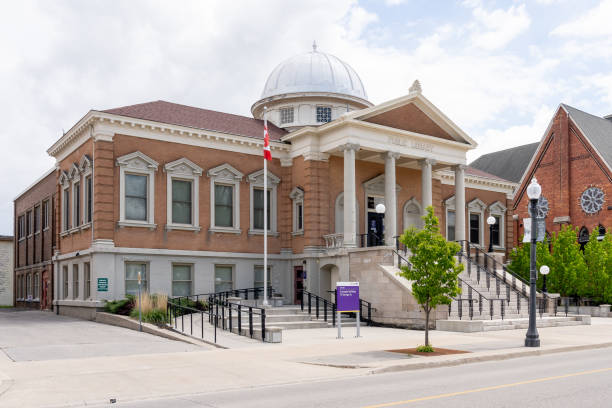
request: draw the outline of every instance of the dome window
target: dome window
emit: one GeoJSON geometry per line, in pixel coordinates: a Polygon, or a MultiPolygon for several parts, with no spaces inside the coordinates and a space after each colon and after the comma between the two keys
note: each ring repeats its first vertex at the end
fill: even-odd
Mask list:
{"type": "Polygon", "coordinates": [[[331,107],[323,106],[317,106],[316,109],[316,119],[318,123],[326,123],[331,121],[331,107]]]}
{"type": "Polygon", "coordinates": [[[292,107],[288,107],[286,108],[281,108],[280,111],[280,123],[283,124],[293,123],[294,121],[294,108],[292,107]]]}

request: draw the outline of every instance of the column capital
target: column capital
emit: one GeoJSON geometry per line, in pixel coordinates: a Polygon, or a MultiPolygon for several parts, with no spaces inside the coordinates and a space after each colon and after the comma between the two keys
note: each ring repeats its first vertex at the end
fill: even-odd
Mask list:
{"type": "Polygon", "coordinates": [[[467,167],[467,165],[463,164],[458,164],[452,167],[456,171],[465,171],[467,167]]]}
{"type": "Polygon", "coordinates": [[[401,154],[397,152],[389,151],[388,151],[381,154],[383,159],[392,158],[396,160],[400,158],[401,156],[401,154]]]}
{"type": "Polygon", "coordinates": [[[421,166],[432,166],[438,163],[437,162],[435,159],[431,158],[425,158],[418,161],[421,166]]]}
{"type": "Polygon", "coordinates": [[[356,143],[347,143],[340,146],[341,150],[345,151],[350,150],[356,151],[360,150],[360,145],[356,143]]]}

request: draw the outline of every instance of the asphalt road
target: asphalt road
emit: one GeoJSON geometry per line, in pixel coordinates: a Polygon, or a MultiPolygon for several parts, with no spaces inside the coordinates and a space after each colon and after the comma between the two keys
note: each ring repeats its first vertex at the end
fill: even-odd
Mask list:
{"type": "Polygon", "coordinates": [[[135,408],[176,407],[296,407],[450,407],[454,408],[501,407],[582,407],[612,407],[612,348],[603,349],[573,352],[441,368],[372,375],[328,381],[291,384],[176,397],[172,398],[125,402],[118,401],[111,406],[135,408]]]}

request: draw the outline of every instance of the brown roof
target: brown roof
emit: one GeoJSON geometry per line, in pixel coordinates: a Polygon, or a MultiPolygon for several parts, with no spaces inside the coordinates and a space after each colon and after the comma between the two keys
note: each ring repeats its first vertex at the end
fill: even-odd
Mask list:
{"type": "MultiPolygon", "coordinates": [[[[159,100],[145,103],[105,110],[102,112],[170,124],[190,127],[255,138],[263,139],[263,120],[194,107],[159,100]]],[[[268,123],[270,139],[277,141],[288,132],[268,123]]]]}
{"type": "Polygon", "coordinates": [[[492,179],[507,182],[511,182],[509,181],[497,176],[475,168],[473,167],[467,166],[466,169],[466,174],[469,175],[488,178],[492,179]]]}

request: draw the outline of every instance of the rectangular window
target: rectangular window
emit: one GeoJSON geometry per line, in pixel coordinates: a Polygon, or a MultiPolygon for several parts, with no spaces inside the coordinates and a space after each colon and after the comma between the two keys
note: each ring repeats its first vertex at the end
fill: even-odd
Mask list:
{"type": "Polygon", "coordinates": [[[74,219],[73,222],[73,226],[79,226],[81,223],[81,212],[80,187],[80,183],[76,182],[73,186],[73,201],[74,199],[73,208],[74,219]]]}
{"type": "Polygon", "coordinates": [[[470,222],[470,243],[479,244],[480,244],[480,214],[475,214],[471,213],[469,218],[470,222]]]}
{"type": "Polygon", "coordinates": [[[229,185],[215,184],[215,226],[220,227],[233,227],[233,205],[234,187],[229,185]]]}
{"type": "Polygon", "coordinates": [[[70,229],[70,196],[70,192],[68,188],[67,187],[64,191],[63,204],[63,223],[64,231],[66,231],[70,229]]]}
{"type": "Polygon", "coordinates": [[[34,209],[34,232],[39,232],[40,230],[40,223],[41,211],[40,206],[35,206],[34,209]]]}
{"type": "Polygon", "coordinates": [[[192,265],[178,264],[172,264],[172,296],[192,296],[192,265]]]}
{"type": "Polygon", "coordinates": [[[125,265],[125,294],[138,295],[138,273],[141,272],[141,288],[143,292],[147,291],[148,286],[147,283],[147,267],[146,263],[141,263],[127,262],[125,265]]]}
{"type": "Polygon", "coordinates": [[[79,296],[79,265],[77,264],[73,264],[73,299],[77,299],[79,296]]]}
{"type": "Polygon", "coordinates": [[[68,298],[68,266],[66,265],[64,265],[62,269],[63,289],[63,298],[66,299],[68,298]]]}
{"type": "Polygon", "coordinates": [[[32,293],[31,278],[31,274],[27,274],[26,277],[26,297],[29,301],[32,297],[32,293]]]}
{"type": "Polygon", "coordinates": [[[28,211],[26,214],[26,222],[27,232],[28,236],[32,234],[32,211],[28,211]]]}
{"type": "MultiPolygon", "coordinates": [[[[262,265],[256,265],[254,268],[254,287],[263,287],[264,285],[264,269],[262,265]]],[[[270,286],[270,273],[271,269],[269,265],[267,269],[268,271],[267,277],[268,279],[268,286],[270,286]]]]}
{"type": "Polygon", "coordinates": [[[179,224],[192,224],[192,182],[190,181],[172,179],[172,223],[179,224]]]}
{"type": "Polygon", "coordinates": [[[492,225],[491,230],[491,236],[490,238],[493,246],[500,246],[500,227],[501,217],[499,216],[492,216],[496,219],[495,224],[492,225]]]}
{"type": "Polygon", "coordinates": [[[23,215],[18,217],[18,239],[21,239],[25,237],[25,218],[23,215]]]}
{"type": "Polygon", "coordinates": [[[298,203],[296,206],[297,214],[297,229],[298,231],[302,231],[303,229],[303,205],[302,203],[298,203]]]}
{"type": "Polygon", "coordinates": [[[42,207],[42,226],[43,230],[47,228],[48,228],[49,218],[49,202],[48,200],[43,202],[42,207]]]}
{"type": "Polygon", "coordinates": [[[331,107],[317,106],[316,109],[316,118],[318,123],[326,123],[331,121],[331,107]]]}
{"type": "MultiPolygon", "coordinates": [[[[264,200],[263,189],[255,188],[253,190],[253,218],[254,216],[253,224],[253,228],[256,229],[263,230],[264,226],[264,200]]],[[[267,227],[270,231],[271,219],[271,214],[270,210],[271,206],[271,198],[270,190],[267,191],[267,227]]]]}
{"type": "Polygon", "coordinates": [[[147,221],[147,188],[148,176],[143,175],[125,174],[125,219],[128,220],[147,221]]]}
{"type": "Polygon", "coordinates": [[[36,272],[33,276],[33,295],[34,299],[39,299],[39,274],[37,273],[36,272]]]}
{"type": "Polygon", "coordinates": [[[215,265],[215,292],[221,292],[233,290],[233,267],[228,265],[229,266],[221,265],[215,265]]]}
{"type": "Polygon", "coordinates": [[[281,124],[292,123],[294,120],[294,109],[293,107],[290,107],[286,108],[281,108],[280,113],[281,118],[280,122],[281,124]]]}
{"type": "Polygon", "coordinates": [[[455,212],[451,210],[447,211],[447,220],[446,224],[447,232],[447,240],[450,241],[454,241],[455,239],[455,212]]]}
{"type": "Polygon", "coordinates": [[[85,223],[90,223],[92,220],[92,180],[90,175],[85,178],[85,211],[84,215],[85,219],[85,223]]]}
{"type": "Polygon", "coordinates": [[[84,298],[88,300],[91,296],[91,274],[90,263],[85,261],[84,266],[84,280],[85,284],[84,291],[84,298]]]}

